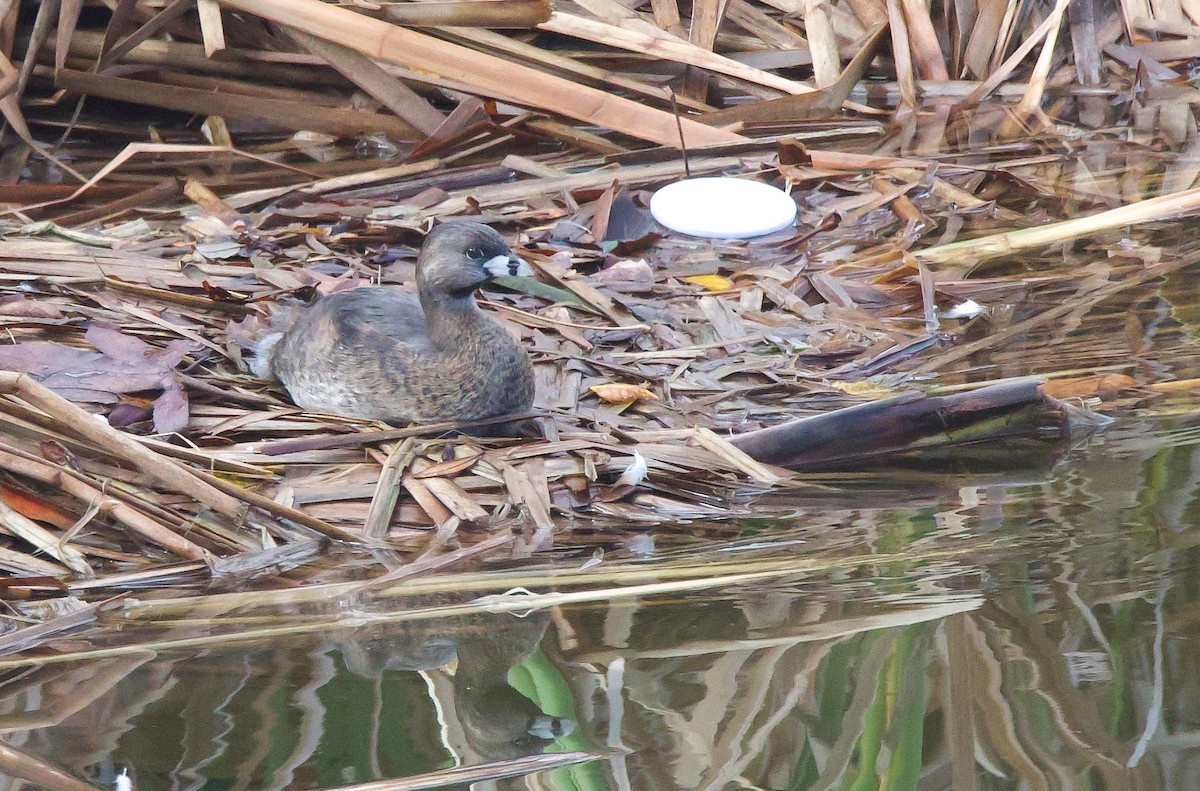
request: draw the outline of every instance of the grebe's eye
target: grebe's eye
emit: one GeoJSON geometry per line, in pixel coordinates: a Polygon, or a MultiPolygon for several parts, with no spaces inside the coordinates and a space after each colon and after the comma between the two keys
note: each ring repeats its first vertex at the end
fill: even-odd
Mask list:
{"type": "Polygon", "coordinates": [[[466,249],[466,255],[473,260],[482,260],[486,257],[484,252],[481,247],[474,245],[466,249]]]}

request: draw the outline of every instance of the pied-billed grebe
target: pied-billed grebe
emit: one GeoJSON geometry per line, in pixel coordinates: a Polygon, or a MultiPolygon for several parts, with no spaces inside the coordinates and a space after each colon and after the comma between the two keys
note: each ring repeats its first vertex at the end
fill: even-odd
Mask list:
{"type": "Polygon", "coordinates": [[[513,254],[497,232],[482,224],[458,221],[441,224],[428,235],[418,257],[416,269],[417,296],[393,287],[362,288],[331,295],[300,311],[286,331],[271,333],[259,342],[255,373],[264,378],[278,377],[299,407],[343,415],[397,422],[471,422],[530,410],[534,394],[534,374],[526,352],[507,331],[478,307],[472,293],[495,276],[532,274],[528,264],[513,254]]]}

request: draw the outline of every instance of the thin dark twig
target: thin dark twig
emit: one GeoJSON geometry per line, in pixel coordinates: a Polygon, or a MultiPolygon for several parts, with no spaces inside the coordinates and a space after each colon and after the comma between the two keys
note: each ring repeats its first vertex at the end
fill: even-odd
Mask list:
{"type": "Polygon", "coordinates": [[[676,121],[680,142],[682,158],[686,177],[691,178],[689,162],[689,156],[683,131],[680,112],[678,108],[676,95],[673,89],[669,88],[672,111],[676,121]]]}

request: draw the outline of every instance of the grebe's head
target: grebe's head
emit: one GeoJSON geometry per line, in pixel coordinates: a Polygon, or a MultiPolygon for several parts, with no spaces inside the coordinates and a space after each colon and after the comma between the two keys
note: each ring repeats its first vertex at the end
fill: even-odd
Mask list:
{"type": "Polygon", "coordinates": [[[483,224],[463,221],[454,221],[438,225],[426,238],[417,261],[417,285],[423,301],[428,297],[439,300],[469,300],[475,290],[495,277],[533,274],[529,264],[513,253],[500,235],[493,229],[483,224]]]}

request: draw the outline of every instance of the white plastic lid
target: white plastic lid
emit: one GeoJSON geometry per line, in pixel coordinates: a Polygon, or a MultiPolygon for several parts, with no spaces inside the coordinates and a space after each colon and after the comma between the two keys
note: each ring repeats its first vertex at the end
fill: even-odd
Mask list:
{"type": "Polygon", "coordinates": [[[797,212],[795,201],[785,192],[768,184],[748,179],[724,177],[686,179],[669,185],[657,191],[650,200],[650,213],[661,224],[674,231],[695,236],[714,238],[750,238],[780,230],[794,223],[797,212]]]}

